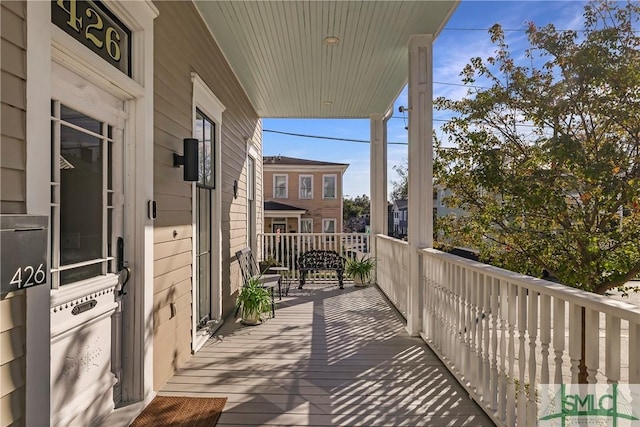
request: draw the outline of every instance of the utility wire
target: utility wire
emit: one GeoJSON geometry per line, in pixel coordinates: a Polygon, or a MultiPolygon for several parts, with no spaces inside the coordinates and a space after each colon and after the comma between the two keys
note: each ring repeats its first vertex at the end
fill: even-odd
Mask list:
{"type": "MultiPolygon", "coordinates": [[[[315,135],[302,134],[289,132],[279,131],[275,130],[263,129],[263,132],[265,132],[293,136],[307,138],[327,140],[341,141],[350,142],[370,144],[370,140],[353,139],[349,138],[334,137],[315,135]]],[[[392,145],[408,145],[408,142],[387,142],[387,144],[392,145]]]]}

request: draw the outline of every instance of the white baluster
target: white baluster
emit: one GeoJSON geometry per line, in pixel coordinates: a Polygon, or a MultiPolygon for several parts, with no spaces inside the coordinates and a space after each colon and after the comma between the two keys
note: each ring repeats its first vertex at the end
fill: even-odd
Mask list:
{"type": "Polygon", "coordinates": [[[620,371],[621,365],[620,361],[621,357],[621,344],[620,340],[621,330],[621,318],[608,314],[606,316],[605,347],[605,358],[606,362],[605,373],[608,384],[618,384],[620,377],[620,371]]]}
{"type": "Polygon", "coordinates": [[[640,392],[639,388],[640,380],[640,324],[629,321],[629,379],[628,381],[631,385],[631,400],[630,404],[634,416],[640,418],[640,392]]]}
{"type": "Polygon", "coordinates": [[[491,343],[490,339],[491,333],[490,317],[491,307],[491,297],[492,279],[490,275],[486,274],[483,281],[482,305],[483,341],[483,356],[482,367],[483,401],[487,402],[490,406],[492,401],[490,363],[491,353],[491,343]]]}
{"type": "Polygon", "coordinates": [[[540,300],[540,330],[541,352],[542,357],[541,380],[541,384],[549,384],[549,347],[551,340],[551,296],[542,294],[540,300]]]}
{"type": "Polygon", "coordinates": [[[565,301],[554,296],[553,303],[553,347],[555,356],[554,361],[555,367],[554,384],[563,384],[563,378],[562,367],[563,363],[563,355],[565,348],[565,330],[566,326],[565,321],[565,301]]]}
{"type": "Polygon", "coordinates": [[[476,367],[476,382],[477,380],[476,392],[481,396],[483,396],[485,392],[483,378],[484,380],[483,349],[483,329],[484,324],[482,316],[483,310],[484,275],[480,273],[477,273],[475,286],[474,287],[475,296],[474,300],[476,307],[476,318],[474,322],[476,330],[476,337],[475,341],[476,345],[476,359],[475,363],[476,367]]]}
{"type": "Polygon", "coordinates": [[[464,346],[463,344],[464,353],[463,370],[465,379],[468,381],[472,381],[471,353],[471,317],[470,290],[472,286],[471,280],[472,272],[463,267],[463,271],[464,277],[463,281],[464,285],[463,292],[463,316],[464,346]]]}
{"type": "Polygon", "coordinates": [[[508,358],[507,351],[507,327],[509,301],[508,294],[508,285],[505,281],[501,280],[499,281],[500,297],[500,328],[501,332],[500,343],[500,367],[499,390],[498,394],[499,398],[499,406],[498,410],[500,420],[506,420],[507,394],[507,362],[508,358]]]}
{"type": "Polygon", "coordinates": [[[597,384],[597,379],[596,377],[599,366],[600,353],[599,355],[599,312],[597,311],[586,309],[585,318],[585,345],[586,351],[585,360],[587,371],[587,382],[590,384],[597,384]]]}
{"type": "Polygon", "coordinates": [[[537,411],[536,396],[537,384],[536,369],[537,365],[536,348],[536,342],[538,326],[538,293],[530,289],[528,296],[528,321],[529,349],[529,367],[528,378],[529,382],[527,408],[527,425],[535,425],[537,421],[537,411]]]}
{"type": "Polygon", "coordinates": [[[470,380],[470,385],[472,388],[476,388],[476,394],[478,391],[478,370],[476,346],[476,333],[478,318],[478,314],[476,300],[478,282],[477,279],[477,273],[467,269],[467,291],[468,309],[467,322],[468,326],[467,331],[469,348],[468,346],[468,362],[467,366],[468,374],[467,378],[470,380]]]}
{"type": "Polygon", "coordinates": [[[491,409],[497,412],[498,408],[498,337],[499,331],[498,327],[499,309],[499,298],[500,284],[499,279],[491,278],[491,295],[490,314],[492,324],[491,343],[492,352],[491,357],[491,371],[490,375],[491,391],[491,409]]]}
{"type": "Polygon", "coordinates": [[[582,341],[581,337],[582,321],[582,307],[570,301],[569,306],[569,351],[571,378],[571,383],[576,384],[579,382],[579,365],[581,357],[581,347],[582,341]]]}
{"type": "Polygon", "coordinates": [[[463,367],[464,339],[463,335],[464,331],[464,324],[462,320],[462,311],[463,301],[461,293],[464,288],[462,281],[463,277],[462,270],[460,266],[454,264],[455,274],[454,288],[455,296],[455,311],[456,309],[455,329],[457,338],[455,355],[456,361],[456,368],[461,375],[464,372],[463,367]]]}
{"type": "Polygon", "coordinates": [[[527,405],[525,383],[526,359],[526,347],[525,336],[527,329],[527,303],[528,297],[527,295],[528,289],[523,287],[518,287],[518,321],[519,341],[518,345],[519,353],[518,364],[519,378],[518,383],[517,414],[517,418],[522,424],[526,419],[526,413],[527,405]]]}
{"type": "Polygon", "coordinates": [[[516,425],[515,410],[516,406],[515,387],[515,340],[516,342],[515,331],[517,299],[517,289],[516,285],[508,283],[508,357],[507,396],[507,412],[506,417],[507,425],[512,426],[516,425]]]}

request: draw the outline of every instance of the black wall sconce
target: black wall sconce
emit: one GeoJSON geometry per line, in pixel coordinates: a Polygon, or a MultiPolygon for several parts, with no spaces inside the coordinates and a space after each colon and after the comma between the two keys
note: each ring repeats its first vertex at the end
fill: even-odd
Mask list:
{"type": "Polygon", "coordinates": [[[233,193],[234,199],[237,199],[238,195],[238,181],[236,180],[234,180],[233,187],[233,193]]]}
{"type": "Polygon", "coordinates": [[[199,175],[198,140],[194,138],[185,138],[183,141],[183,156],[176,154],[178,153],[173,153],[173,166],[177,167],[184,166],[184,181],[198,181],[199,175]]]}

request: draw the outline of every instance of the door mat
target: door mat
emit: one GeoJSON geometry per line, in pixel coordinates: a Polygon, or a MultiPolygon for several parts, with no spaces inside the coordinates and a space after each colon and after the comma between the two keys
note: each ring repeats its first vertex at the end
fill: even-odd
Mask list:
{"type": "Polygon", "coordinates": [[[214,427],[226,403],[227,398],[205,398],[185,397],[163,396],[156,396],[152,401],[134,421],[130,427],[165,427],[169,426],[192,427],[214,427]]]}

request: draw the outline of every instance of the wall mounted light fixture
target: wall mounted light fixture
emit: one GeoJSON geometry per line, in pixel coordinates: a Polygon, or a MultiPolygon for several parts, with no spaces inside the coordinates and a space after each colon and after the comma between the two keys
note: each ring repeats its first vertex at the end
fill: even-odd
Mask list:
{"type": "Polygon", "coordinates": [[[173,166],[177,167],[184,166],[184,181],[198,181],[199,173],[198,140],[194,138],[185,138],[183,141],[183,156],[176,154],[178,153],[173,153],[173,166]]]}
{"type": "Polygon", "coordinates": [[[233,187],[233,193],[234,199],[237,199],[238,195],[238,181],[236,180],[234,180],[233,187]]]}

